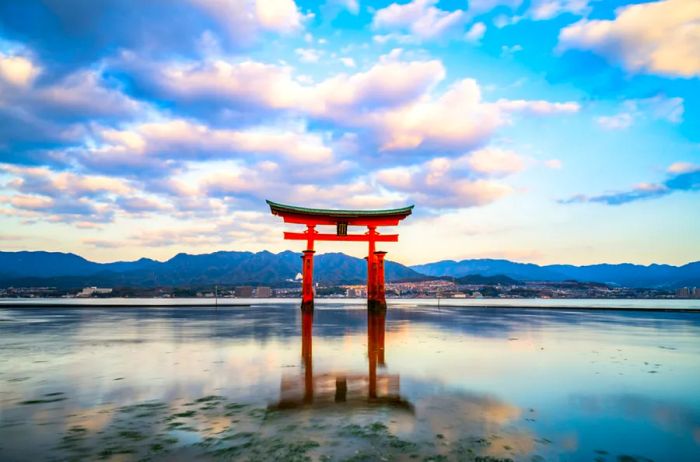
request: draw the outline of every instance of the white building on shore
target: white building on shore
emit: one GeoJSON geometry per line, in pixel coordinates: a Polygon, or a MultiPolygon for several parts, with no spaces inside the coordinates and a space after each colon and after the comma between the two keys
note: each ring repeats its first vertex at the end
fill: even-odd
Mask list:
{"type": "Polygon", "coordinates": [[[113,288],[99,288],[94,286],[92,287],[87,287],[82,289],[82,291],[77,294],[76,297],[91,297],[95,295],[104,295],[112,293],[113,288]]]}

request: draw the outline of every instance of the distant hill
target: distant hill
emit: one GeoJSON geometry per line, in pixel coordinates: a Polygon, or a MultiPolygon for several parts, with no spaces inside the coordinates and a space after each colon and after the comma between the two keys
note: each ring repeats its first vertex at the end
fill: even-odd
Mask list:
{"type": "MultiPolygon", "coordinates": [[[[318,255],[315,259],[314,266],[314,276],[320,282],[347,282],[364,283],[367,279],[367,264],[366,260],[349,256],[342,253],[330,253],[318,255]]],[[[385,277],[387,281],[426,279],[425,275],[420,274],[408,267],[392,261],[386,261],[385,266],[385,277]]]]}
{"type": "MultiPolygon", "coordinates": [[[[287,251],[276,254],[266,251],[254,253],[250,252],[223,251],[207,254],[193,255],[181,253],[163,263],[145,258],[131,262],[95,263],[71,253],[43,252],[26,252],[0,252],[0,287],[17,286],[53,286],[63,288],[89,286],[133,286],[142,287],[165,286],[188,286],[222,284],[244,284],[248,283],[277,284],[296,277],[301,269],[300,253],[287,251]]],[[[365,260],[338,253],[316,255],[314,276],[317,282],[344,283],[360,283],[366,281],[366,264],[365,260]]],[[[385,270],[386,280],[422,279],[426,277],[403,265],[387,260],[385,270]]]]}
{"type": "Polygon", "coordinates": [[[504,275],[485,276],[478,274],[464,276],[459,278],[455,278],[455,282],[459,284],[471,285],[519,285],[521,282],[504,275]]]}
{"type": "Polygon", "coordinates": [[[521,281],[558,281],[573,280],[585,282],[596,282],[626,287],[669,288],[688,286],[700,286],[700,262],[695,262],[680,266],[653,264],[648,266],[629,264],[601,264],[581,266],[567,265],[547,265],[541,266],[529,263],[519,263],[506,260],[492,259],[472,259],[459,261],[447,260],[410,267],[420,273],[431,276],[449,276],[458,278],[470,275],[492,276],[503,275],[521,281]]]}

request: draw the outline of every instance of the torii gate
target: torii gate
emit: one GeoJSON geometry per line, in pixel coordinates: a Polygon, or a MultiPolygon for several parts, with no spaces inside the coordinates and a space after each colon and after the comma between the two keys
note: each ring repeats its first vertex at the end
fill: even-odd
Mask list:
{"type": "Polygon", "coordinates": [[[266,200],[273,214],[282,217],[285,223],[305,224],[308,228],[303,232],[284,232],[284,239],[307,241],[307,249],[303,251],[302,262],[302,304],[301,308],[303,312],[312,312],[314,303],[313,286],[313,259],[315,241],[341,241],[368,242],[368,267],[367,288],[368,310],[373,311],[382,311],[386,310],[384,267],[384,259],[386,252],[376,250],[376,242],[398,242],[398,234],[380,234],[376,229],[380,226],[397,226],[399,222],[412,213],[413,205],[397,209],[379,210],[348,210],[314,209],[285,205],[266,200]],[[347,234],[348,226],[366,226],[368,230],[365,234],[347,234]],[[319,233],[315,228],[319,226],[336,226],[336,233],[319,233]]]}

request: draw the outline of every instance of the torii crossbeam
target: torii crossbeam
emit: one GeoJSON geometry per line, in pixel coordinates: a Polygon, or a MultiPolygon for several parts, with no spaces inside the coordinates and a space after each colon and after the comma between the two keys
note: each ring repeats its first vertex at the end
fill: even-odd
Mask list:
{"type": "Polygon", "coordinates": [[[384,259],[386,252],[376,250],[376,242],[398,242],[398,234],[382,234],[376,231],[378,226],[397,226],[399,222],[412,213],[413,205],[397,209],[377,210],[348,210],[316,209],[285,205],[266,200],[273,214],[282,217],[285,223],[304,224],[307,228],[302,232],[284,232],[284,238],[288,240],[300,240],[308,242],[302,257],[302,312],[313,311],[314,296],[313,291],[313,256],[315,252],[314,245],[315,241],[347,241],[368,243],[368,270],[367,287],[368,307],[369,311],[382,311],[386,309],[384,278],[384,259]],[[364,234],[348,234],[348,226],[368,227],[364,234]],[[336,226],[336,233],[321,233],[316,230],[316,226],[336,226]]]}

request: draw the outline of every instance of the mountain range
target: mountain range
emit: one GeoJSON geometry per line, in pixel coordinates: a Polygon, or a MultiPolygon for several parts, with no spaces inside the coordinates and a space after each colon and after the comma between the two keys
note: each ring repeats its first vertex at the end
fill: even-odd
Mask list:
{"type": "Polygon", "coordinates": [[[447,260],[410,267],[419,273],[434,277],[446,276],[458,278],[469,275],[492,276],[503,275],[521,281],[557,281],[574,280],[584,282],[596,282],[625,287],[642,288],[672,288],[688,286],[700,286],[700,261],[678,266],[664,264],[640,265],[626,263],[620,264],[599,264],[579,266],[560,264],[542,266],[529,263],[521,263],[498,259],[469,259],[459,261],[447,260]]]}
{"type": "MultiPolygon", "coordinates": [[[[208,254],[193,255],[181,253],[164,262],[144,258],[128,262],[97,263],[71,253],[32,251],[0,252],[0,287],[19,286],[50,286],[65,288],[89,286],[128,286],[143,287],[166,286],[188,286],[222,284],[280,284],[295,278],[301,268],[300,254],[288,250],[276,254],[267,251],[255,252],[221,251],[208,254]]],[[[580,266],[568,265],[540,265],[493,259],[471,259],[459,261],[447,260],[408,267],[392,261],[386,261],[385,273],[387,281],[416,280],[438,277],[454,278],[461,282],[477,284],[514,283],[518,281],[553,281],[575,280],[583,282],[596,282],[628,287],[669,288],[688,286],[700,286],[700,261],[680,266],[656,264],[646,266],[630,264],[604,264],[580,266]]],[[[340,253],[329,253],[316,256],[314,260],[314,279],[323,283],[363,283],[366,279],[366,261],[340,253]]]]}
{"type": "MultiPolygon", "coordinates": [[[[23,251],[19,252],[0,252],[0,287],[19,286],[50,286],[62,288],[89,286],[131,286],[142,287],[165,286],[189,286],[223,284],[278,284],[295,278],[301,269],[300,253],[286,251],[275,254],[267,251],[249,252],[225,251],[196,255],[181,253],[164,262],[144,258],[130,262],[96,263],[74,254],[68,253],[23,251]]],[[[366,261],[340,253],[329,253],[316,256],[314,260],[314,277],[316,281],[327,283],[361,283],[366,281],[366,261]]],[[[388,281],[416,279],[426,279],[424,276],[405,266],[388,260],[385,266],[385,276],[388,281]]]]}

